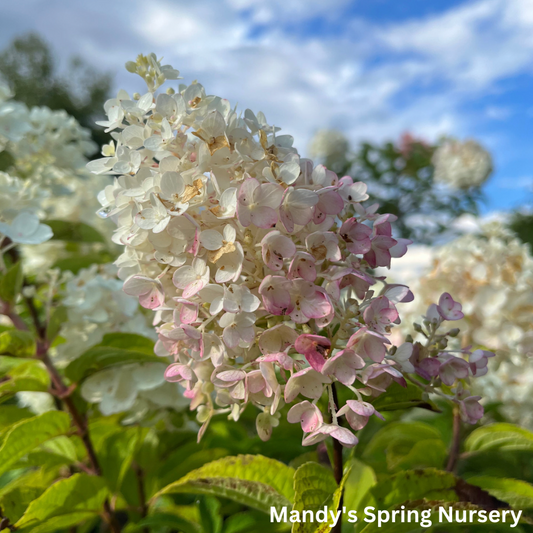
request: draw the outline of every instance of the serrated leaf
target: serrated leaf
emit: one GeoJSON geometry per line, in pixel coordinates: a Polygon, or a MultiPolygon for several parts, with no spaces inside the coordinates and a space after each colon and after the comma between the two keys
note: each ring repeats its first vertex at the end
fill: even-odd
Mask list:
{"type": "Polygon", "coordinates": [[[521,480],[505,478],[499,478],[488,476],[475,476],[467,480],[469,484],[474,485],[483,489],[496,498],[507,503],[514,509],[533,509],[533,485],[521,480]]]}
{"type": "Polygon", "coordinates": [[[123,365],[134,363],[155,362],[161,363],[161,358],[155,355],[150,355],[143,351],[131,350],[108,346],[102,346],[98,345],[91,348],[69,364],[65,370],[65,374],[72,382],[78,382],[101,370],[112,366],[123,365]]]}
{"type": "Polygon", "coordinates": [[[52,240],[61,240],[73,242],[77,242],[96,243],[94,242],[104,243],[105,240],[101,234],[93,227],[85,223],[60,220],[46,220],[46,224],[52,228],[53,234],[52,240]]]}
{"type": "Polygon", "coordinates": [[[0,355],[8,355],[16,357],[32,357],[35,353],[35,340],[33,335],[30,331],[12,330],[11,330],[0,333],[0,355]]]}
{"type": "MultiPolygon", "coordinates": [[[[311,511],[314,518],[317,511],[327,508],[332,501],[333,495],[337,488],[337,484],[333,476],[332,472],[319,464],[314,462],[308,462],[299,467],[296,471],[294,477],[294,487],[295,493],[292,511],[298,511],[301,517],[303,511],[311,511]]],[[[292,529],[292,533],[313,533],[319,525],[309,520],[301,523],[294,523],[292,529]]]]}
{"type": "MultiPolygon", "coordinates": [[[[69,514],[76,524],[80,515],[82,521],[94,514],[99,513],[108,494],[103,478],[84,474],[75,474],[71,477],[56,482],[43,493],[39,498],[32,502],[22,517],[15,525],[19,528],[35,527],[54,519],[56,528],[59,528],[58,521],[62,527],[66,527],[65,523],[69,522],[69,514]]],[[[71,521],[67,525],[72,525],[71,521]]]]}
{"type": "Polygon", "coordinates": [[[470,452],[481,452],[491,450],[533,450],[533,433],[523,428],[507,423],[499,423],[479,428],[473,431],[465,441],[465,451],[470,452]]]}
{"type": "Polygon", "coordinates": [[[9,268],[5,274],[0,277],[0,299],[9,304],[13,304],[15,301],[22,288],[23,280],[22,262],[19,261],[9,268]]]}
{"type": "Polygon", "coordinates": [[[14,425],[6,435],[0,450],[0,474],[5,472],[19,459],[43,443],[54,438],[67,433],[70,428],[70,420],[68,414],[60,411],[51,411],[22,421],[14,425]]]}
{"type": "MultiPolygon", "coordinates": [[[[292,527],[292,533],[329,533],[333,525],[331,513],[336,515],[346,482],[350,474],[350,467],[346,471],[340,485],[336,483],[330,470],[315,462],[309,462],[297,469],[294,478],[295,497],[292,510],[297,511],[303,521],[303,513],[307,511],[312,513],[312,518],[301,522],[295,522],[292,527]],[[321,510],[323,514],[321,522],[314,523],[315,518],[321,510]]],[[[342,521],[342,512],[338,519],[342,521]]]]}
{"type": "Polygon", "coordinates": [[[431,468],[430,469],[405,471],[386,478],[381,481],[371,489],[371,493],[379,509],[386,509],[394,505],[407,501],[413,501],[422,499],[435,500],[458,501],[458,496],[455,490],[457,480],[454,474],[431,468]]]}
{"type": "Polygon", "coordinates": [[[215,496],[221,496],[264,512],[269,513],[272,506],[278,509],[291,505],[294,494],[293,483],[294,470],[281,462],[258,455],[241,455],[234,457],[227,457],[213,462],[191,472],[182,478],[159,491],[154,498],[164,494],[181,493],[205,494],[215,496]]]}

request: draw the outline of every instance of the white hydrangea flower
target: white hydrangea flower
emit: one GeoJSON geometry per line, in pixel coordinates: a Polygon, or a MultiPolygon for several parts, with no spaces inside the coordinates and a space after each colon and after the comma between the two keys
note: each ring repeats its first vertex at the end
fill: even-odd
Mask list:
{"type": "Polygon", "coordinates": [[[487,180],[493,169],[492,159],[489,152],[482,147],[479,143],[473,140],[460,141],[455,139],[445,139],[443,143],[438,147],[433,156],[434,174],[435,181],[443,183],[453,188],[460,189],[467,189],[471,187],[479,187],[487,180]]]}
{"type": "Polygon", "coordinates": [[[418,297],[408,309],[411,320],[405,319],[404,324],[408,324],[419,317],[436,296],[447,290],[462,302],[464,318],[456,323],[461,332],[459,340],[462,346],[472,345],[495,351],[497,356],[490,363],[494,371],[476,381],[479,390],[491,399],[503,402],[504,409],[516,422],[533,427],[533,389],[531,385],[533,372],[533,259],[527,245],[522,244],[498,221],[481,226],[481,233],[467,234],[435,250],[428,259],[429,268],[418,276],[419,282],[405,278],[397,281],[410,282],[418,297]]]}
{"type": "Polygon", "coordinates": [[[339,156],[344,156],[347,152],[349,148],[349,142],[342,132],[332,129],[320,129],[315,134],[311,140],[309,146],[309,152],[311,157],[322,160],[332,157],[339,156]]]}

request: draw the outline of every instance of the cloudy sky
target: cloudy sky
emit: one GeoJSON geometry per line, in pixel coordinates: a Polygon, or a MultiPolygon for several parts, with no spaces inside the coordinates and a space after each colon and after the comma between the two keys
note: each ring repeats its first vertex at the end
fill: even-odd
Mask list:
{"type": "Polygon", "coordinates": [[[0,3],[0,48],[16,36],[35,30],[47,39],[62,59],[77,54],[101,69],[115,74],[115,85],[132,91],[141,89],[140,83],[123,69],[124,62],[142,53],[153,51],[180,70],[187,83],[197,78],[209,93],[223,96],[243,109],[263,110],[268,120],[294,136],[301,153],[305,153],[310,138],[318,128],[339,128],[354,142],[364,139],[376,140],[393,139],[406,130],[433,140],[443,134],[477,138],[494,153],[496,171],[485,189],[487,197],[485,212],[512,208],[533,198],[533,0],[329,0],[121,0],[67,0],[23,0],[0,3]]]}

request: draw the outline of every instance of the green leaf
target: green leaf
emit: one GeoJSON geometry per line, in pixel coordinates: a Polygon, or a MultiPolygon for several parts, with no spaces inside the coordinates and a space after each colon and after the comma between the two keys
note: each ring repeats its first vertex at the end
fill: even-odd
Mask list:
{"type": "Polygon", "coordinates": [[[9,304],[13,304],[15,301],[22,288],[23,280],[22,263],[19,261],[9,268],[5,274],[0,279],[0,299],[9,304]]]}
{"type": "Polygon", "coordinates": [[[12,468],[45,467],[55,467],[65,465],[71,465],[79,461],[77,450],[73,440],[74,437],[61,436],[44,443],[35,450],[27,454],[27,456],[19,460],[12,468]]]}
{"type": "Polygon", "coordinates": [[[111,262],[115,259],[109,252],[103,251],[101,252],[96,252],[84,254],[76,253],[68,257],[59,260],[54,263],[53,268],[58,268],[63,271],[70,271],[76,274],[82,269],[87,268],[94,264],[103,264],[111,262]]]}
{"type": "Polygon", "coordinates": [[[430,467],[442,468],[448,455],[448,449],[441,439],[427,439],[421,440],[413,444],[412,441],[396,439],[387,450],[386,458],[389,471],[397,471],[401,469],[412,469],[430,467]]]}
{"type": "Polygon", "coordinates": [[[349,464],[351,471],[346,481],[346,485],[344,497],[344,504],[348,510],[360,510],[360,505],[365,495],[377,482],[376,474],[372,468],[361,461],[357,459],[352,459],[349,464]]]}
{"type": "Polygon", "coordinates": [[[83,523],[95,518],[95,513],[91,512],[84,512],[82,513],[74,513],[53,517],[38,525],[33,525],[17,530],[20,533],[56,533],[59,531],[64,532],[69,528],[75,526],[79,526],[83,523]]]}
{"type": "Polygon", "coordinates": [[[10,429],[12,425],[22,420],[35,416],[30,410],[26,408],[22,408],[15,405],[0,406],[0,444],[6,432],[10,429]]]}
{"type": "Polygon", "coordinates": [[[112,493],[118,492],[127,471],[130,467],[133,460],[135,451],[140,439],[142,428],[134,427],[121,430],[123,431],[113,433],[106,438],[100,448],[100,464],[102,468],[104,478],[106,479],[109,488],[112,493]]]}
{"type": "Polygon", "coordinates": [[[431,402],[422,398],[423,392],[419,387],[407,382],[407,387],[403,387],[397,383],[393,383],[387,390],[387,394],[383,394],[377,397],[372,403],[377,411],[391,411],[411,408],[416,407],[422,408],[437,412],[440,412],[437,406],[431,402]]]}
{"type": "Polygon", "coordinates": [[[85,474],[75,474],[71,477],[56,482],[43,493],[39,498],[32,502],[22,517],[15,525],[20,528],[34,527],[55,518],[55,527],[59,528],[59,521],[62,527],[83,521],[94,514],[99,513],[108,494],[105,482],[102,478],[85,474]]]}
{"type": "MultiPolygon", "coordinates": [[[[331,471],[314,462],[309,462],[298,468],[294,476],[294,482],[295,496],[292,510],[298,512],[302,519],[305,511],[311,511],[312,515],[304,521],[293,523],[292,533],[329,533],[333,525],[330,512],[336,513],[338,509],[347,479],[350,475],[350,467],[346,470],[339,486],[335,481],[331,471]],[[325,512],[321,523],[311,522],[319,511],[325,512]]],[[[338,519],[342,521],[342,513],[338,519]]]]}
{"type": "Polygon", "coordinates": [[[441,467],[447,453],[447,449],[438,430],[428,424],[420,422],[393,422],[384,427],[376,433],[364,450],[362,458],[376,469],[383,469],[383,453],[385,453],[387,468],[393,471],[403,468],[441,467]]]}
{"type": "Polygon", "coordinates": [[[50,384],[50,378],[48,373],[40,361],[25,359],[14,359],[10,357],[0,357],[0,366],[4,366],[2,360],[9,359],[16,363],[9,366],[12,366],[0,381],[0,400],[9,397],[20,391],[33,391],[44,392],[48,391],[50,384]]]}
{"type": "Polygon", "coordinates": [[[134,525],[129,525],[125,530],[127,533],[146,530],[147,527],[151,532],[152,528],[165,527],[180,531],[184,533],[204,533],[200,525],[180,517],[171,513],[158,513],[160,512],[150,515],[134,525]]]}
{"type": "Polygon", "coordinates": [[[32,357],[35,353],[35,340],[33,335],[30,331],[12,330],[1,332],[0,335],[0,355],[9,355],[17,357],[32,357]]]}
{"type": "Polygon", "coordinates": [[[75,222],[60,220],[46,220],[46,224],[50,226],[53,232],[52,240],[60,240],[76,242],[96,243],[94,242],[104,243],[105,240],[101,234],[95,229],[89,225],[82,222],[75,222]]]}
{"type": "Polygon", "coordinates": [[[3,511],[4,515],[8,517],[11,523],[14,523],[18,521],[24,513],[29,504],[43,493],[45,489],[40,487],[33,487],[17,486],[12,490],[4,494],[0,498],[0,507],[3,511]]]}
{"type": "Polygon", "coordinates": [[[78,382],[101,370],[113,366],[135,363],[163,362],[160,358],[154,355],[149,355],[144,352],[105,346],[95,346],[85,352],[66,367],[65,374],[71,381],[78,382]]]}
{"type": "Polygon", "coordinates": [[[455,490],[457,480],[454,474],[431,468],[430,469],[405,471],[389,477],[381,481],[371,489],[371,493],[376,503],[378,509],[386,509],[392,506],[407,501],[413,501],[422,499],[433,500],[445,500],[450,502],[458,501],[458,496],[455,490]]]}
{"type": "Polygon", "coordinates": [[[115,347],[122,349],[126,349],[144,353],[153,356],[154,354],[154,341],[141,335],[130,333],[110,333],[105,334],[99,346],[115,347]]]}
{"type": "Polygon", "coordinates": [[[206,533],[220,533],[222,528],[222,518],[220,514],[220,503],[216,498],[205,496],[200,499],[199,511],[200,509],[200,519],[203,531],[206,533]]]}
{"type": "Polygon", "coordinates": [[[210,463],[190,473],[159,491],[154,498],[164,494],[179,493],[185,493],[204,494],[224,497],[264,512],[269,513],[271,506],[280,509],[286,506],[290,506],[294,495],[293,482],[294,469],[280,462],[258,455],[241,455],[234,457],[227,457],[210,463]]]}
{"type": "Polygon", "coordinates": [[[172,482],[173,479],[179,479],[191,471],[199,468],[209,462],[225,457],[229,455],[228,451],[224,449],[214,448],[193,452],[198,446],[195,441],[191,445],[181,446],[163,462],[157,472],[157,479],[159,488],[172,482]],[[183,455],[187,455],[187,461],[183,461],[183,455]]]}
{"type": "Polygon", "coordinates": [[[533,485],[521,480],[503,478],[499,478],[487,476],[475,476],[467,480],[469,484],[477,486],[483,489],[496,498],[507,503],[514,509],[529,509],[533,508],[533,485]]]}
{"type": "Polygon", "coordinates": [[[36,448],[41,444],[58,436],[66,434],[70,428],[70,420],[68,414],[60,411],[50,411],[38,416],[24,420],[14,425],[6,435],[0,451],[0,474],[5,472],[19,459],[36,448]]]}
{"type": "Polygon", "coordinates": [[[233,514],[225,519],[223,533],[278,533],[290,531],[290,523],[272,523],[268,520],[265,520],[264,514],[257,511],[247,511],[245,512],[233,514]]]}
{"type": "MultiPolygon", "coordinates": [[[[303,511],[311,511],[314,518],[316,511],[322,510],[332,502],[334,492],[338,489],[331,470],[327,469],[319,464],[314,462],[308,462],[297,469],[294,476],[294,487],[295,493],[292,511],[298,511],[301,517],[303,511]]],[[[298,523],[294,523],[291,533],[313,533],[317,528],[317,524],[307,519],[306,522],[298,523]]]]}
{"type": "Polygon", "coordinates": [[[62,325],[67,321],[68,317],[68,311],[66,307],[62,306],[58,306],[53,308],[50,315],[50,319],[47,326],[46,334],[46,338],[51,342],[55,339],[58,334],[60,330],[62,325]]]}
{"type": "Polygon", "coordinates": [[[470,452],[481,452],[491,450],[499,450],[503,451],[508,450],[533,450],[533,433],[523,428],[507,423],[499,423],[479,428],[473,431],[465,441],[465,451],[470,452]]]}

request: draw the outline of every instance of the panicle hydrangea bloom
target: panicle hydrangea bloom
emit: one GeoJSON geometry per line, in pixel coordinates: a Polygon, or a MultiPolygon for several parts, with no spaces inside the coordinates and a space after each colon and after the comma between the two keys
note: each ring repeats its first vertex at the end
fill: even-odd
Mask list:
{"type": "Polygon", "coordinates": [[[484,149],[480,144],[471,139],[464,141],[449,138],[444,140],[434,153],[433,158],[433,163],[435,168],[434,177],[435,180],[456,189],[467,189],[473,187],[479,187],[487,180],[493,170],[492,159],[489,152],[484,149]]]}
{"type": "MultiPolygon", "coordinates": [[[[458,319],[461,306],[444,294],[428,319],[433,341],[425,349],[407,342],[395,351],[389,339],[393,327],[400,322],[397,305],[414,298],[407,286],[392,285],[372,273],[376,267],[390,267],[391,259],[405,254],[409,241],[392,237],[393,214],[377,214],[377,206],[362,206],[367,197],[365,184],[337,174],[298,155],[291,136],[278,134],[279,128],[269,125],[263,113],[237,113],[227,100],[209,95],[197,81],[156,95],[154,90],[167,79],[177,79],[178,72],[167,66],[162,67],[152,53],[126,65],[147,81],[148,93],[131,97],[123,90],[105,104],[108,120],[102,123],[113,137],[113,145],[104,148],[104,158],[88,164],[94,173],[115,175],[115,180],[100,193],[100,216],[110,218],[118,225],[112,240],[125,248],[116,262],[125,293],[139,298],[141,305],[154,311],[158,338],[156,354],[175,359],[166,371],[166,380],[181,384],[201,424],[200,439],[214,414],[224,413],[236,421],[249,403],[259,408],[256,426],[261,439],[268,439],[279,422],[282,406],[290,403],[289,422],[301,423],[306,446],[331,436],[350,447],[358,441],[352,431],[340,425],[342,415],[354,430],[360,429],[375,412],[368,399],[381,395],[393,381],[405,386],[404,372],[418,372],[427,390],[468,379],[479,367],[461,357],[439,350],[447,335],[435,332],[444,321],[458,319]],[[355,397],[347,406],[334,406],[334,384],[349,388],[355,397]],[[425,359],[436,362],[443,372],[420,374],[425,359]],[[320,412],[317,401],[328,391],[331,417],[320,412]]],[[[459,389],[448,395],[462,407],[465,420],[479,420],[483,411],[476,398],[459,389]]]]}
{"type": "Polygon", "coordinates": [[[349,149],[349,142],[342,132],[332,129],[320,129],[315,134],[311,140],[309,146],[309,152],[312,157],[319,160],[324,160],[330,157],[339,156],[344,156],[349,149]]]}
{"type": "MultiPolygon", "coordinates": [[[[92,346],[101,342],[105,334],[114,332],[133,333],[155,338],[155,332],[149,321],[152,317],[141,311],[137,299],[127,295],[122,290],[122,282],[116,278],[116,268],[111,265],[94,265],[87,269],[83,269],[75,276],[70,273],[63,273],[65,288],[61,291],[62,303],[68,310],[68,320],[64,322],[59,332],[60,343],[51,349],[51,356],[59,367],[77,358],[92,346]]],[[[163,407],[178,409],[186,404],[177,384],[167,382],[164,375],[167,364],[161,363],[138,363],[105,369],[90,376],[81,386],[81,393],[86,401],[97,404],[103,415],[126,412],[131,420],[139,418],[148,412],[163,407]]],[[[26,393],[18,398],[19,402],[36,410],[42,409],[43,405],[52,408],[41,393],[26,393]]]]}
{"type": "MultiPolygon", "coordinates": [[[[99,229],[103,229],[103,221],[94,218],[97,201],[93,201],[96,194],[109,181],[105,176],[91,177],[85,167],[88,156],[96,151],[96,146],[91,139],[89,130],[81,127],[75,119],[67,115],[63,110],[53,111],[45,107],[27,108],[24,104],[6,99],[12,96],[6,88],[0,85],[0,151],[7,150],[13,163],[7,170],[8,174],[0,173],[0,232],[18,244],[24,258],[26,271],[38,274],[44,272],[59,260],[69,256],[62,241],[49,241],[53,234],[47,225],[37,224],[39,219],[47,218],[86,223],[99,229]]],[[[98,252],[107,246],[101,243],[81,243],[82,253],[98,252]]]]}
{"type": "Polygon", "coordinates": [[[463,302],[464,318],[456,323],[462,333],[456,338],[460,346],[472,346],[494,350],[497,354],[491,365],[493,370],[476,383],[492,401],[501,401],[506,412],[513,420],[533,426],[530,379],[533,374],[533,261],[528,246],[523,244],[499,222],[492,222],[481,227],[481,233],[464,235],[436,250],[433,254],[430,268],[413,285],[418,303],[408,310],[409,317],[415,317],[446,288],[463,302]]]}

